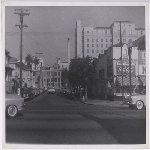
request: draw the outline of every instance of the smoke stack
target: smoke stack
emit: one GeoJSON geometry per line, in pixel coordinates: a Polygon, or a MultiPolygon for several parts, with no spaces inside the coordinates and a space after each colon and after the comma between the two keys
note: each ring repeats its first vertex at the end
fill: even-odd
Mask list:
{"type": "Polygon", "coordinates": [[[68,37],[67,45],[68,47],[68,62],[70,65],[70,38],[68,37]]]}

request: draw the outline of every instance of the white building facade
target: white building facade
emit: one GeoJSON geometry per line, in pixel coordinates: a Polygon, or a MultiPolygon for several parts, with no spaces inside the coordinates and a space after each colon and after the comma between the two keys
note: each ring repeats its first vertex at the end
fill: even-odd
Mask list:
{"type": "Polygon", "coordinates": [[[76,23],[75,36],[75,56],[78,57],[86,57],[87,55],[98,58],[99,54],[104,54],[104,51],[108,49],[110,47],[120,42],[120,23],[121,25],[121,31],[122,43],[128,43],[129,40],[135,41],[135,40],[144,35],[145,35],[145,29],[143,28],[136,28],[135,23],[127,21],[123,21],[121,22],[117,21],[113,23],[110,27],[95,27],[97,28],[91,27],[82,27],[81,25],[81,21],[79,20],[78,19],[76,23]]]}

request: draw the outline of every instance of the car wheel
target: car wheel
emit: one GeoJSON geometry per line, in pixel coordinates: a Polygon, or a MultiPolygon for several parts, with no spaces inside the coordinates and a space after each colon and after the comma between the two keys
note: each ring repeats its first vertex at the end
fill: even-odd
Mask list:
{"type": "Polygon", "coordinates": [[[9,105],[8,107],[7,105],[6,112],[7,116],[10,117],[15,117],[16,116],[18,112],[17,107],[13,105],[9,105]]]}
{"type": "Polygon", "coordinates": [[[137,109],[140,110],[144,107],[144,105],[142,101],[137,101],[136,106],[137,109]]]}

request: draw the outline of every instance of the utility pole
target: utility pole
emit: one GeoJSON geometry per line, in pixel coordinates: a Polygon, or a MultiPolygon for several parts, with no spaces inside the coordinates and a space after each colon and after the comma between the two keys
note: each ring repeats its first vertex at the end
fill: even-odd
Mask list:
{"type": "Polygon", "coordinates": [[[27,25],[23,25],[23,17],[26,15],[30,15],[30,13],[28,13],[29,10],[21,8],[22,9],[15,9],[15,10],[14,14],[18,14],[20,17],[20,21],[21,25],[16,25],[14,26],[19,26],[21,32],[20,37],[20,92],[21,94],[22,84],[22,47],[23,47],[22,43],[23,31],[23,27],[29,27],[27,25]]]}
{"type": "MultiPolygon", "coordinates": [[[[41,61],[40,72],[40,80],[39,87],[41,87],[41,75],[42,67],[42,63],[41,61]]],[[[39,55],[39,59],[40,59],[40,55],[44,53],[40,52],[35,54],[39,55]]]]}
{"type": "Polygon", "coordinates": [[[128,48],[129,62],[129,73],[130,87],[130,95],[132,95],[132,89],[131,76],[131,61],[132,47],[132,40],[129,40],[128,44],[128,48]]]}
{"type": "Polygon", "coordinates": [[[120,22],[120,40],[121,54],[121,66],[122,70],[121,68],[122,72],[121,70],[122,76],[122,101],[124,101],[124,94],[123,81],[123,63],[122,59],[123,61],[122,56],[122,39],[121,26],[121,20],[120,22]]]}

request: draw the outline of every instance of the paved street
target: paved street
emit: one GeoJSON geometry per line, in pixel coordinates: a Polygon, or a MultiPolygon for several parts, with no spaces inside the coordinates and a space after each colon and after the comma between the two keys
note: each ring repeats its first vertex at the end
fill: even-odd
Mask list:
{"type": "Polygon", "coordinates": [[[142,144],[146,143],[146,110],[132,110],[127,107],[122,108],[116,107],[97,105],[90,105],[84,104],[78,101],[72,100],[65,97],[65,95],[55,94],[49,94],[45,93],[30,101],[26,101],[26,110],[14,118],[6,118],[6,142],[11,143],[46,144],[142,144]]]}

